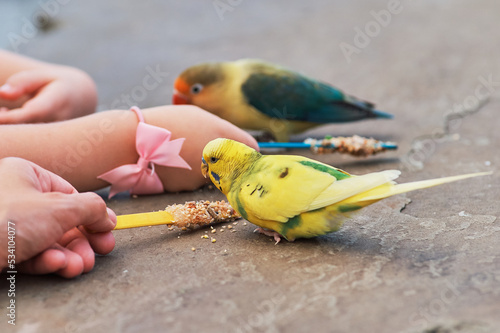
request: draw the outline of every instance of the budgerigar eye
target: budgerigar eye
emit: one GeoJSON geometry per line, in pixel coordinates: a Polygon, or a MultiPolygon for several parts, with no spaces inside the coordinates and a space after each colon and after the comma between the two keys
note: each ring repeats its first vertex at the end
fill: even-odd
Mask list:
{"type": "Polygon", "coordinates": [[[203,89],[203,85],[199,83],[197,83],[191,86],[191,92],[192,94],[196,94],[200,93],[203,89]]]}
{"type": "Polygon", "coordinates": [[[218,160],[219,159],[215,157],[211,157],[210,160],[211,163],[216,163],[218,160]]]}

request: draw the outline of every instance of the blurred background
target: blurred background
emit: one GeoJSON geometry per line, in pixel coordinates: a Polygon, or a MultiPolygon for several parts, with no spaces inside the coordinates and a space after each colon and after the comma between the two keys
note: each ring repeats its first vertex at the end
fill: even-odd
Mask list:
{"type": "MultiPolygon", "coordinates": [[[[311,134],[359,135],[398,143],[400,149],[365,159],[334,155],[315,155],[314,158],[358,174],[384,169],[408,167],[399,180],[404,181],[491,170],[495,171],[495,176],[417,192],[381,202],[348,223],[338,233],[306,241],[275,245],[252,232],[250,223],[242,232],[218,234],[217,244],[200,243],[199,233],[162,234],[162,228],[118,233],[116,251],[99,259],[95,270],[76,282],[63,283],[55,277],[23,277],[20,313],[32,316],[24,331],[77,332],[90,328],[95,332],[123,331],[129,332],[162,331],[220,331],[220,325],[237,332],[496,332],[499,326],[500,283],[498,177],[500,135],[498,118],[500,82],[500,2],[492,0],[360,0],[281,0],[138,1],[126,0],[0,0],[0,47],[41,60],[78,67],[89,73],[98,85],[99,110],[129,107],[136,104],[142,108],[171,103],[173,82],[184,69],[198,62],[258,58],[277,63],[331,84],[355,96],[376,103],[379,109],[396,115],[394,119],[322,126],[311,134]],[[476,113],[462,112],[477,102],[477,90],[490,96],[489,102],[476,113]],[[153,89],[143,81],[152,76],[157,81],[153,89]],[[447,116],[451,113],[458,115],[452,125],[447,116]],[[443,140],[445,127],[451,136],[443,140]]],[[[166,203],[222,197],[217,191],[203,191],[109,202],[118,213],[163,209],[166,203]]]]}
{"type": "MultiPolygon", "coordinates": [[[[97,83],[100,97],[99,110],[124,107],[131,101],[144,107],[170,103],[173,80],[182,70],[196,63],[212,60],[233,60],[247,57],[260,58],[281,64],[334,85],[355,96],[375,102],[379,108],[397,115],[396,122],[368,122],[381,127],[380,132],[372,128],[374,134],[382,134],[395,125],[402,126],[415,135],[427,126],[440,124],[444,113],[477,85],[477,76],[500,72],[498,62],[492,63],[484,60],[481,55],[489,53],[495,43],[493,36],[497,14],[495,2],[485,0],[477,2],[443,0],[403,1],[350,1],[346,0],[272,1],[221,0],[192,2],[166,1],[134,1],[22,0],[0,0],[0,47],[43,60],[78,67],[88,72],[97,83]],[[145,93],[139,87],[150,69],[162,72],[158,87],[145,93]]],[[[352,132],[352,128],[346,128],[345,133],[352,132]]]]}

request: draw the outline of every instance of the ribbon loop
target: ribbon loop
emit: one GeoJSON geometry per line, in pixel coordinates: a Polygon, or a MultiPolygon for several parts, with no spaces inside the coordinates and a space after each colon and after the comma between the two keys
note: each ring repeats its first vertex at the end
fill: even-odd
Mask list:
{"type": "Polygon", "coordinates": [[[170,141],[171,132],[166,129],[144,123],[140,108],[134,107],[130,109],[138,114],[139,121],[136,134],[136,148],[139,155],[139,158],[136,164],[130,164],[119,166],[97,177],[110,183],[111,187],[108,198],[110,198],[120,192],[128,190],[132,194],[147,194],[162,193],[164,189],[162,181],[155,172],[154,167],[155,164],[163,166],[191,169],[188,163],[179,154],[185,139],[181,138],[170,141]]]}

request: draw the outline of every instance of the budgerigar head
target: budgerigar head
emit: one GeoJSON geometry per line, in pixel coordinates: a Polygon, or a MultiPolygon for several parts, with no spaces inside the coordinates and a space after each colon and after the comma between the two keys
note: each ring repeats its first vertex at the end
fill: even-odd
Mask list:
{"type": "Polygon", "coordinates": [[[224,88],[223,85],[225,77],[223,68],[224,64],[222,63],[203,63],[191,67],[182,72],[179,77],[174,81],[173,104],[193,104],[205,109],[209,110],[216,105],[221,96],[220,90],[224,88]]]}
{"type": "Polygon", "coordinates": [[[214,185],[218,188],[225,194],[229,192],[233,183],[237,180],[240,175],[251,167],[254,162],[262,156],[260,153],[244,144],[229,139],[219,138],[209,142],[205,147],[203,151],[201,170],[204,176],[209,176],[214,185]]]}

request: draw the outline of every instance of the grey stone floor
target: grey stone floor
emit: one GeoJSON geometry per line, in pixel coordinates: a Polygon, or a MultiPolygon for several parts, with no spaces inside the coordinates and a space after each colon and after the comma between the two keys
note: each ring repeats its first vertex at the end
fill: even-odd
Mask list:
{"type": "MultiPolygon", "coordinates": [[[[381,109],[396,114],[393,121],[373,121],[321,127],[308,134],[361,135],[396,141],[401,149],[365,159],[323,154],[314,158],[358,174],[390,168],[403,169],[402,182],[479,171],[495,171],[494,175],[389,198],[364,210],[336,233],[314,239],[276,245],[267,237],[252,233],[253,226],[240,221],[231,232],[215,232],[216,244],[200,237],[210,229],[188,232],[168,231],[164,226],[114,232],[118,243],[112,254],[98,258],[93,272],[69,281],[53,276],[17,276],[17,325],[14,329],[6,324],[5,303],[1,302],[0,332],[435,332],[500,332],[500,210],[499,205],[500,123],[498,119],[500,80],[499,3],[493,0],[351,1],[238,1],[220,0],[195,3],[187,1],[79,1],[75,0],[5,1],[0,2],[0,46],[41,59],[79,67],[89,72],[98,84],[101,110],[127,106],[129,94],[133,103],[145,107],[170,103],[173,79],[187,66],[203,61],[255,57],[277,62],[341,87],[347,92],[377,103],[381,109]],[[156,89],[139,94],[142,81],[150,69],[164,72],[156,89]],[[490,98],[478,112],[466,112],[478,102],[476,95],[490,98]],[[48,25],[35,29],[29,24],[42,18],[48,25]]],[[[136,198],[119,197],[108,203],[119,214],[161,209],[170,204],[191,200],[224,198],[219,192],[206,188],[195,192],[136,198]]],[[[2,278],[0,300],[6,299],[6,281],[2,278]]]]}

